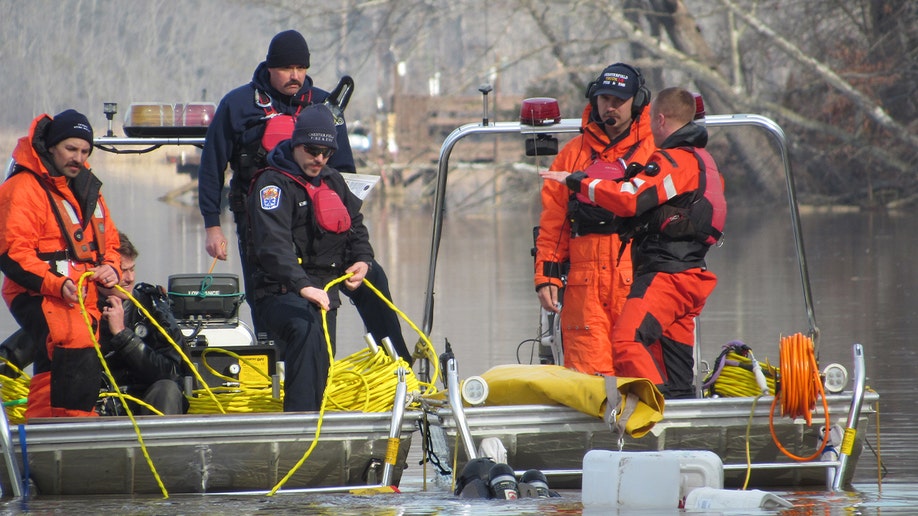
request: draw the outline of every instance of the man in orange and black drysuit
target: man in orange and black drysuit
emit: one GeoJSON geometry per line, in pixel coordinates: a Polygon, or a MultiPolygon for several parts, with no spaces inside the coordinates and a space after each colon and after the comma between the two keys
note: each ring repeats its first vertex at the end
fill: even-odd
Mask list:
{"type": "MultiPolygon", "coordinates": [[[[546,180],[541,191],[542,208],[537,238],[534,282],[541,306],[551,312],[560,313],[564,366],[589,374],[615,374],[610,346],[612,327],[621,310],[632,282],[631,257],[623,251],[616,229],[616,218],[612,213],[573,193],[561,184],[546,180]],[[562,311],[559,290],[564,286],[566,277],[562,311]]],[[[569,141],[554,160],[550,170],[567,171],[582,170],[591,177],[622,177],[624,170],[620,160],[644,163],[654,150],[646,107],[650,101],[650,94],[639,71],[629,65],[617,63],[606,68],[586,91],[590,102],[583,112],[582,134],[569,141]]]]}
{"type": "Polygon", "coordinates": [[[3,297],[15,319],[37,346],[26,418],[68,416],[95,416],[94,407],[99,394],[100,363],[93,345],[90,331],[97,337],[100,317],[96,284],[110,288],[119,282],[119,236],[100,191],[102,183],[91,171],[86,161],[92,149],[93,133],[87,117],[73,110],[67,110],[52,118],[42,114],[31,123],[30,135],[20,138],[13,154],[15,169],[0,187],[0,268],[5,276],[2,287],[3,297]],[[84,320],[77,289],[81,275],[92,273],[84,282],[84,303],[90,324],[84,320]]]}
{"type": "Polygon", "coordinates": [[[565,183],[573,192],[582,194],[626,220],[621,229],[623,238],[631,238],[634,282],[621,314],[612,332],[612,352],[617,376],[649,378],[669,398],[694,397],[693,354],[695,320],[716,284],[716,276],[706,268],[705,256],[709,248],[721,239],[726,212],[722,178],[712,157],[703,148],[707,142],[707,129],[692,122],[696,109],[694,96],[683,88],[666,88],[658,94],[650,108],[650,124],[657,149],[640,171],[630,166],[630,174],[623,180],[593,179],[580,172],[543,172],[541,177],[565,183]]]}

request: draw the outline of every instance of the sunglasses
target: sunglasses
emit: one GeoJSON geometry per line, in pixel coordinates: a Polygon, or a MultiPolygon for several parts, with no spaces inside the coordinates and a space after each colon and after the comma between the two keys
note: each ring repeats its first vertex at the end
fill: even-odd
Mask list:
{"type": "Polygon", "coordinates": [[[334,154],[335,150],[328,147],[312,145],[308,144],[303,144],[303,149],[309,154],[318,157],[320,156],[327,159],[331,157],[334,154]]]}

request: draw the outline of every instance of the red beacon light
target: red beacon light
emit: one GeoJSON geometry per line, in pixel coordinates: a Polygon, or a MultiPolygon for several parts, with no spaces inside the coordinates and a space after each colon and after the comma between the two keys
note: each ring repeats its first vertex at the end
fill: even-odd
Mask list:
{"type": "Polygon", "coordinates": [[[696,121],[700,121],[702,124],[706,115],[705,110],[704,101],[700,93],[692,92],[695,102],[696,109],[694,119],[696,121]]]}
{"type": "Polygon", "coordinates": [[[171,138],[192,137],[204,137],[216,110],[216,104],[207,102],[173,103],[151,102],[131,103],[125,116],[124,125],[125,134],[130,137],[167,137],[171,138]]]}
{"type": "Polygon", "coordinates": [[[543,97],[523,99],[520,114],[520,123],[527,125],[538,126],[551,125],[560,122],[561,118],[559,105],[556,99],[543,97]]]}

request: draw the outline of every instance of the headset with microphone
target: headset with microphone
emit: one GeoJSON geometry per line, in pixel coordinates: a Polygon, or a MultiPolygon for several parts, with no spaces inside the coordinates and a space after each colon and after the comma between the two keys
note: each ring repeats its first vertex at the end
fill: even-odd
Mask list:
{"type": "Polygon", "coordinates": [[[592,107],[590,116],[590,120],[601,124],[605,123],[598,112],[597,102],[594,94],[598,87],[603,81],[603,77],[610,68],[615,67],[621,67],[626,69],[632,73],[638,84],[638,89],[633,98],[631,113],[631,119],[636,120],[640,115],[643,108],[650,104],[651,98],[651,91],[645,86],[645,81],[639,69],[630,65],[623,63],[615,63],[604,69],[597,78],[589,83],[585,96],[589,100],[592,107]]]}

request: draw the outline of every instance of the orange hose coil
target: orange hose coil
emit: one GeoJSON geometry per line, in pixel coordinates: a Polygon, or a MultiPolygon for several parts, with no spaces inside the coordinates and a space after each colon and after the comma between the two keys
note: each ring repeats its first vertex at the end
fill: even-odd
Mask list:
{"type": "Polygon", "coordinates": [[[788,451],[780,442],[774,430],[774,412],[780,398],[781,402],[781,415],[795,419],[804,417],[808,426],[812,426],[812,412],[815,408],[817,395],[821,398],[825,416],[826,433],[830,427],[830,417],[826,398],[815,357],[814,345],[812,339],[799,333],[791,336],[782,338],[780,342],[780,365],[781,377],[780,388],[772,403],[769,421],[771,434],[776,445],[787,456],[798,461],[809,461],[820,457],[828,442],[827,438],[823,439],[820,448],[810,457],[800,457],[788,451]]]}

